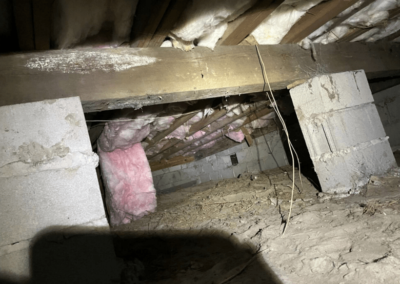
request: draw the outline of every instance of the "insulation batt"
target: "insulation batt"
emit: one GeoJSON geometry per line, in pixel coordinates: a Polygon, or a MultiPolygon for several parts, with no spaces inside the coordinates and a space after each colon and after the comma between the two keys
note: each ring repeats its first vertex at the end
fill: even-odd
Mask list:
{"type": "Polygon", "coordinates": [[[133,18],[138,0],[87,0],[83,1],[79,0],[56,0],[54,4],[52,26],[52,39],[56,44],[58,48],[68,48],[76,45],[82,42],[87,38],[95,35],[99,33],[102,27],[105,22],[112,22],[113,26],[111,46],[118,45],[129,39],[133,18]]]}
{"type": "MultiPolygon", "coordinates": [[[[400,1],[396,0],[377,0],[372,3],[349,18],[331,31],[323,34],[314,40],[314,43],[319,43],[326,44],[335,42],[339,39],[346,35],[351,28],[364,28],[373,27],[387,19],[390,16],[388,11],[400,6],[400,1]]],[[[374,28],[354,39],[351,42],[362,41],[371,38],[370,41],[374,41],[374,35],[380,33],[381,28],[374,28]]],[[[310,44],[304,39],[301,44],[303,48],[309,48],[310,44]]],[[[363,3],[359,1],[349,8],[357,8],[363,3]]],[[[315,34],[309,36],[308,39],[312,39],[315,34]]],[[[350,11],[344,10],[347,14],[350,11]]],[[[388,29],[393,30],[393,26],[388,29]]]]}
{"type": "Polygon", "coordinates": [[[151,212],[154,212],[156,207],[156,195],[151,172],[149,164],[144,151],[140,143],[138,143],[124,150],[117,149],[111,152],[104,152],[99,148],[100,163],[106,189],[106,202],[110,217],[111,226],[115,226],[128,223],[138,219],[151,212]]]}
{"type": "Polygon", "coordinates": [[[110,122],[106,124],[103,131],[98,140],[98,144],[99,148],[103,151],[110,152],[116,149],[128,149],[132,145],[141,142],[144,138],[148,136],[150,132],[150,126],[146,119],[136,119],[131,121],[116,121],[110,122]]]}
{"type": "Polygon", "coordinates": [[[227,27],[226,23],[233,20],[253,5],[257,0],[193,0],[184,11],[178,23],[171,32],[170,36],[174,47],[187,51],[194,47],[193,41],[197,40],[199,46],[204,46],[214,50],[217,41],[223,34],[227,27]]]}
{"type": "Polygon", "coordinates": [[[240,143],[244,140],[245,136],[241,130],[240,130],[236,132],[235,131],[231,131],[224,135],[226,136],[232,140],[236,142],[240,143]]]}
{"type": "Polygon", "coordinates": [[[259,44],[279,44],[284,37],[290,29],[309,9],[323,1],[321,0],[286,0],[268,17],[251,33],[255,38],[259,44]]]}

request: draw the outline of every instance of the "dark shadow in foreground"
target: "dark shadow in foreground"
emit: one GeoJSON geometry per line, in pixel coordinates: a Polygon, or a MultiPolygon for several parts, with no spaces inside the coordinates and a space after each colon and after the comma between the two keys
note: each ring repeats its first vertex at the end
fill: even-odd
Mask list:
{"type": "MultiPolygon", "coordinates": [[[[30,256],[30,263],[31,279],[27,283],[133,283],[189,283],[253,283],[264,283],[278,284],[282,283],[262,259],[261,253],[248,245],[238,244],[232,236],[222,235],[217,232],[196,231],[187,233],[183,232],[142,232],[138,233],[122,232],[113,235],[94,233],[81,233],[76,231],[72,234],[51,231],[51,233],[43,233],[31,243],[30,256]]],[[[5,278],[0,273],[0,283],[19,283],[5,278]]]]}

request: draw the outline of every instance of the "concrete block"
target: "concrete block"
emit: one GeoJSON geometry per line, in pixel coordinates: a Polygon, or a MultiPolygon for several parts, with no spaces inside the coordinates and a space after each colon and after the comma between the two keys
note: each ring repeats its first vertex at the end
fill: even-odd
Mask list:
{"type": "Polygon", "coordinates": [[[290,90],[291,95],[305,140],[321,184],[322,190],[328,192],[346,193],[351,189],[356,190],[361,186],[367,183],[369,176],[373,174],[381,174],[396,165],[393,154],[390,150],[387,138],[373,100],[366,77],[363,71],[356,71],[318,76],[290,90]]]}
{"type": "Polygon", "coordinates": [[[211,180],[209,174],[202,174],[201,176],[200,174],[200,179],[201,183],[203,183],[207,182],[211,180]]]}
{"type": "Polygon", "coordinates": [[[178,171],[182,169],[182,166],[180,165],[176,165],[178,166],[169,167],[169,172],[171,172],[178,171]]]}
{"type": "MultiPolygon", "coordinates": [[[[29,275],[30,271],[26,264],[30,262],[26,253],[27,249],[32,245],[31,241],[40,231],[52,232],[79,227],[99,228],[99,230],[105,232],[109,230],[95,169],[99,160],[92,150],[81,103],[78,97],[1,107],[0,108],[0,227],[5,229],[0,231],[0,272],[6,271],[18,276],[29,275]],[[26,247],[18,247],[24,243],[26,247]]],[[[112,243],[108,242],[104,247],[112,248],[112,243]]]]}
{"type": "Polygon", "coordinates": [[[257,173],[261,171],[261,167],[260,166],[261,162],[257,160],[249,162],[248,161],[247,166],[248,172],[253,173],[257,173]]]}
{"type": "Polygon", "coordinates": [[[209,174],[210,180],[217,180],[221,179],[219,172],[213,171],[215,172],[213,172],[209,174]]]}
{"type": "Polygon", "coordinates": [[[213,162],[213,161],[217,160],[217,159],[216,155],[213,155],[209,156],[204,159],[201,160],[204,160],[209,163],[209,162],[213,162]]]}
{"type": "Polygon", "coordinates": [[[303,115],[307,116],[325,113],[355,106],[367,103],[373,102],[373,99],[365,73],[363,70],[357,70],[340,73],[318,76],[311,79],[307,82],[295,87],[290,90],[291,95],[296,111],[299,115],[299,121],[303,115]]]}
{"type": "Polygon", "coordinates": [[[240,174],[242,174],[248,171],[247,168],[247,163],[245,162],[241,163],[238,164],[238,165],[231,167],[232,171],[233,171],[234,177],[236,177],[240,174]]]}
{"type": "Polygon", "coordinates": [[[219,171],[224,169],[228,167],[228,165],[223,162],[222,158],[217,159],[219,160],[213,162],[212,165],[212,169],[215,171],[219,171]]]}
{"type": "Polygon", "coordinates": [[[230,156],[224,156],[220,158],[224,164],[225,163],[227,166],[233,165],[232,164],[230,156]]]}
{"type": "Polygon", "coordinates": [[[233,172],[232,168],[229,168],[219,171],[220,174],[222,179],[227,179],[235,177],[233,173],[233,172]]]}
{"type": "Polygon", "coordinates": [[[13,162],[22,161],[37,163],[45,158],[47,159],[55,157],[59,154],[63,155],[76,152],[85,153],[92,153],[92,149],[80,100],[77,96],[70,98],[7,106],[0,107],[0,167],[13,162]],[[34,154],[31,150],[35,150],[34,154]]]}
{"type": "Polygon", "coordinates": [[[165,172],[161,169],[162,170],[153,171],[152,174],[153,178],[157,176],[165,174],[163,173],[165,172]]]}

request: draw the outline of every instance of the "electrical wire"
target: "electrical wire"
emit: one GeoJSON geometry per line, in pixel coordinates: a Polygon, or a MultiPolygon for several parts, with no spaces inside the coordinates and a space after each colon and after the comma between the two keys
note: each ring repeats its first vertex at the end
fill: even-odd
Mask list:
{"type": "Polygon", "coordinates": [[[293,151],[295,154],[298,162],[299,168],[299,176],[302,184],[301,174],[300,167],[300,162],[297,153],[294,148],[291,142],[289,137],[289,133],[285,122],[277,106],[276,102],[268,77],[263,60],[259,51],[258,45],[255,45],[258,57],[262,68],[262,72],[264,80],[264,84],[267,83],[269,90],[269,94],[266,90],[266,94],[271,103],[271,104],[281,123],[287,138],[289,149],[291,155],[292,161],[292,167],[293,171],[292,176],[292,187],[290,205],[288,217],[282,234],[283,236],[289,225],[291,215],[293,202],[295,183],[295,165],[293,151]]]}

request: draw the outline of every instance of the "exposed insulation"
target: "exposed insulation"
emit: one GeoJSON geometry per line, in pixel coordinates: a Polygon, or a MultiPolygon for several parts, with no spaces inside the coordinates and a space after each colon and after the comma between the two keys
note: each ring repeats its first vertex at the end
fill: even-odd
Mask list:
{"type": "Polygon", "coordinates": [[[198,40],[198,45],[214,49],[216,43],[225,31],[227,26],[226,23],[233,20],[253,5],[257,1],[253,0],[221,0],[217,1],[213,0],[193,0],[183,13],[179,21],[171,32],[172,43],[175,48],[179,48],[186,51],[192,49],[194,46],[193,42],[198,40]]]}
{"type": "Polygon", "coordinates": [[[268,17],[251,33],[255,38],[259,44],[279,44],[283,38],[294,24],[311,8],[320,3],[323,0],[286,0],[268,17]]]}
{"type": "Polygon", "coordinates": [[[112,23],[112,35],[111,42],[102,44],[102,46],[118,45],[128,40],[136,7],[138,0],[88,0],[84,1],[76,0],[56,0],[54,4],[52,26],[52,39],[58,48],[68,48],[76,45],[82,42],[89,37],[98,34],[106,22],[112,23]]]}
{"type": "Polygon", "coordinates": [[[112,226],[129,223],[132,220],[138,219],[151,212],[154,212],[156,207],[156,196],[153,184],[153,180],[149,164],[144,151],[140,143],[138,143],[124,150],[117,149],[111,152],[103,152],[99,147],[99,152],[101,168],[106,188],[106,202],[110,217],[110,222],[112,226]]]}

